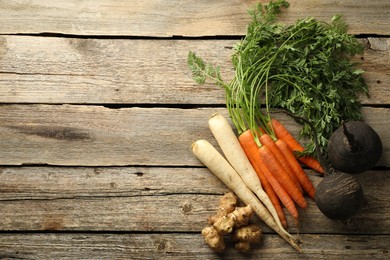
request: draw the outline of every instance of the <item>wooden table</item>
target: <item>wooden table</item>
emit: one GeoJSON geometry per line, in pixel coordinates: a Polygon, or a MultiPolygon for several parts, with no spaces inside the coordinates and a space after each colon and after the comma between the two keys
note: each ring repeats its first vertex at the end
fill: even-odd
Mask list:
{"type": "MultiPolygon", "coordinates": [[[[264,244],[245,256],[230,248],[223,254],[215,254],[205,244],[200,234],[208,216],[215,211],[220,195],[229,190],[190,153],[193,140],[204,138],[216,145],[207,125],[208,116],[217,111],[227,116],[223,90],[211,84],[201,86],[194,84],[185,61],[190,50],[220,66],[226,78],[233,74],[230,61],[232,47],[244,34],[250,18],[246,12],[256,1],[231,0],[207,1],[159,0],[137,1],[102,0],[90,1],[71,0],[65,1],[23,1],[9,0],[0,3],[0,259],[55,259],[59,258],[88,259],[258,259],[385,259],[390,257],[390,133],[388,129],[390,113],[390,6],[387,0],[330,1],[290,0],[291,7],[281,15],[281,21],[291,23],[299,18],[310,15],[327,22],[334,13],[342,13],[349,24],[350,33],[355,34],[367,45],[364,55],[356,59],[363,61],[364,76],[370,88],[371,98],[362,97],[364,119],[380,134],[384,147],[383,156],[377,168],[358,176],[365,191],[365,204],[363,210],[345,224],[327,219],[310,199],[308,210],[300,212],[300,236],[304,253],[299,254],[267,227],[255,219],[264,229],[264,244]]],[[[280,116],[281,120],[296,134],[300,129],[290,118],[280,116]]],[[[307,170],[314,184],[322,178],[307,170]]],[[[289,232],[296,234],[298,230],[291,224],[289,232]]]]}

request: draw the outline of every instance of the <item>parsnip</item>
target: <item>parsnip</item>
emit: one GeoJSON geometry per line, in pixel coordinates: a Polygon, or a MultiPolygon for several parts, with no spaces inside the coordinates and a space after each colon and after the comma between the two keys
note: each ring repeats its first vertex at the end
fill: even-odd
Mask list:
{"type": "Polygon", "coordinates": [[[240,176],[249,189],[255,194],[266,207],[273,217],[282,232],[285,232],[287,236],[291,236],[283,227],[276,211],[268,196],[262,187],[260,180],[240,144],[230,124],[225,117],[218,113],[211,116],[209,120],[209,127],[228,161],[240,176]]]}
{"type": "Polygon", "coordinates": [[[256,215],[267,225],[277,233],[294,248],[301,253],[301,249],[296,240],[291,235],[287,235],[276,223],[272,216],[252,191],[248,188],[235,170],[219,152],[206,140],[197,140],[192,145],[192,150],[196,157],[214,174],[246,204],[251,206],[256,215]]]}

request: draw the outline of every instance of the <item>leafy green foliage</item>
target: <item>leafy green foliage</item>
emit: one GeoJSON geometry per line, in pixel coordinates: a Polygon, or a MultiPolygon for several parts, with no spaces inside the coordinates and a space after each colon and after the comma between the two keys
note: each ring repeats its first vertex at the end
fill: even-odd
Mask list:
{"type": "Polygon", "coordinates": [[[215,80],[215,84],[219,85],[223,82],[220,75],[220,71],[219,67],[214,67],[210,64],[203,63],[205,62],[193,52],[189,52],[188,59],[188,65],[192,72],[193,78],[198,84],[204,84],[207,78],[211,78],[215,80]]]}
{"type": "MultiPolygon", "coordinates": [[[[268,115],[260,115],[259,107],[266,105],[268,114],[271,108],[282,108],[299,117],[305,118],[316,130],[315,137],[318,141],[321,151],[325,151],[329,137],[342,121],[355,120],[361,119],[361,105],[358,98],[362,93],[368,95],[368,89],[361,75],[363,71],[357,68],[357,64],[351,63],[351,57],[363,52],[363,47],[357,39],[347,33],[347,25],[340,14],[333,16],[330,23],[318,21],[312,17],[303,18],[288,26],[277,22],[277,17],[283,8],[287,8],[289,4],[283,0],[278,0],[265,6],[259,3],[249,13],[253,19],[247,27],[246,36],[234,46],[232,61],[236,73],[234,79],[228,83],[223,82],[219,73],[219,69],[203,63],[201,59],[190,53],[189,58],[189,64],[196,81],[202,84],[207,77],[214,79],[217,84],[224,86],[227,91],[227,105],[237,125],[243,129],[247,126],[252,129],[259,125],[263,127],[268,115]],[[260,98],[260,94],[265,92],[265,98],[260,98]],[[242,110],[237,112],[237,106],[242,110]]],[[[301,137],[307,137],[312,140],[306,147],[307,153],[312,154],[315,148],[312,131],[308,123],[303,123],[301,137]]]]}

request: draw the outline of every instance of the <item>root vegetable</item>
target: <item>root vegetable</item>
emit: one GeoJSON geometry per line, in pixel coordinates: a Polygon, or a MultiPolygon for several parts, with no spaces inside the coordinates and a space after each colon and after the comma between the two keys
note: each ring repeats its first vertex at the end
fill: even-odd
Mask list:
{"type": "Polygon", "coordinates": [[[202,235],[206,242],[214,251],[219,252],[223,251],[225,249],[225,245],[224,241],[223,236],[218,233],[216,229],[212,226],[207,226],[209,227],[205,227],[202,231],[202,235]]]}
{"type": "MultiPolygon", "coordinates": [[[[302,192],[301,187],[296,176],[295,175],[289,161],[285,156],[284,154],[276,144],[276,142],[269,134],[263,133],[259,138],[261,144],[267,146],[273,155],[275,156],[276,160],[288,174],[288,176],[286,176],[291,178],[293,182],[293,185],[297,187],[296,188],[300,189],[300,192],[302,192]]],[[[296,160],[295,158],[294,156],[294,160],[296,160]]]]}
{"type": "MultiPolygon", "coordinates": [[[[284,189],[299,206],[304,209],[307,208],[307,203],[300,189],[294,182],[290,177],[290,176],[283,168],[279,163],[267,146],[263,146],[259,149],[260,155],[264,164],[281,185],[284,189]]],[[[280,196],[278,197],[282,200],[280,196]]],[[[274,189],[276,192],[275,186],[274,189]]]]}
{"type": "Polygon", "coordinates": [[[208,219],[208,223],[212,226],[215,222],[216,221],[222,217],[235,210],[237,206],[238,200],[237,196],[233,193],[232,192],[228,192],[220,199],[219,204],[220,202],[218,212],[214,215],[209,217],[208,219]]]}
{"type": "Polygon", "coordinates": [[[296,240],[290,235],[286,234],[287,231],[283,230],[278,226],[273,218],[268,211],[255,195],[245,184],[241,178],[231,165],[226,160],[210,143],[205,140],[197,140],[192,145],[192,150],[196,157],[214,174],[238,196],[242,201],[244,203],[251,206],[253,210],[261,220],[276,232],[287,242],[300,253],[301,249],[296,240]]]}
{"type": "Polygon", "coordinates": [[[213,225],[213,226],[218,233],[223,236],[224,235],[231,233],[235,224],[235,222],[234,218],[230,217],[227,215],[225,215],[218,219],[217,219],[213,225]]]}
{"type": "Polygon", "coordinates": [[[292,151],[284,141],[280,139],[274,143],[280,148],[286,158],[290,158],[287,160],[289,161],[294,173],[297,178],[300,185],[305,192],[313,199],[314,199],[315,192],[315,188],[313,184],[306,174],[297,160],[294,160],[294,155],[292,151]]]}
{"type": "Polygon", "coordinates": [[[246,228],[253,213],[250,204],[242,207],[237,207],[232,211],[230,207],[232,205],[236,205],[238,199],[234,193],[229,192],[220,199],[220,207],[217,214],[212,217],[214,221],[212,226],[205,227],[202,231],[202,235],[209,246],[214,250],[218,252],[224,250],[225,246],[223,238],[226,235],[234,232],[236,240],[240,240],[239,244],[242,242],[242,249],[250,250],[250,243],[256,242],[259,235],[261,235],[261,229],[256,225],[252,224],[250,228],[246,228]],[[226,212],[223,206],[227,206],[229,212],[226,212]],[[225,211],[225,215],[221,214],[225,211]],[[238,234],[236,230],[240,230],[238,234]]]}
{"type": "MultiPolygon", "coordinates": [[[[279,121],[273,118],[271,119],[272,125],[272,127],[276,135],[276,137],[284,141],[290,148],[293,152],[303,152],[305,149],[288,131],[279,121]]],[[[311,156],[298,156],[298,160],[305,165],[315,170],[320,173],[324,173],[324,169],[323,168],[318,160],[311,156]]]]}
{"type": "Polygon", "coordinates": [[[238,138],[240,143],[247,157],[255,170],[260,180],[261,184],[269,199],[272,204],[271,208],[264,203],[270,211],[276,220],[279,218],[281,223],[284,228],[287,228],[287,223],[283,209],[279,198],[269,181],[268,181],[262,168],[264,164],[261,164],[261,160],[260,155],[258,151],[258,147],[254,140],[254,139],[250,130],[245,130],[238,138]],[[274,206],[275,211],[271,211],[274,206]],[[277,215],[274,214],[276,210],[277,215]]]}
{"type": "Polygon", "coordinates": [[[355,177],[346,173],[338,171],[326,172],[322,181],[316,187],[315,201],[318,207],[323,214],[331,219],[346,220],[358,212],[363,203],[364,196],[362,187],[355,177]]]}
{"type": "MultiPolygon", "coordinates": [[[[325,158],[322,155],[316,138],[314,138],[319,159],[324,168],[325,173],[323,178],[316,188],[315,201],[318,207],[323,214],[331,219],[346,220],[356,213],[362,207],[364,196],[362,187],[355,177],[347,173],[336,170],[332,167],[329,167],[329,164],[325,162],[325,158]]],[[[313,134],[315,129],[309,121],[308,124],[311,127],[313,134]]]]}
{"type": "Polygon", "coordinates": [[[262,231],[257,225],[253,224],[250,225],[244,226],[235,230],[233,234],[233,240],[238,241],[246,241],[252,243],[259,243],[262,237],[262,231]]]}
{"type": "Polygon", "coordinates": [[[233,240],[236,241],[235,248],[240,251],[245,252],[249,251],[251,244],[257,244],[261,242],[262,236],[262,231],[257,225],[251,224],[234,230],[232,237],[233,240]]]}
{"type": "Polygon", "coordinates": [[[238,207],[232,212],[228,213],[228,214],[217,219],[213,225],[219,234],[224,235],[231,233],[233,230],[233,228],[237,228],[246,225],[248,225],[251,215],[252,217],[253,212],[250,205],[248,205],[244,207],[238,207]]]}
{"type": "Polygon", "coordinates": [[[282,225],[278,214],[274,206],[266,192],[264,190],[260,179],[256,171],[253,167],[247,156],[247,155],[235,134],[231,126],[225,117],[218,113],[211,116],[209,120],[209,127],[227,159],[232,166],[240,176],[246,185],[260,200],[266,207],[264,213],[270,213],[282,232],[285,232],[287,236],[289,235],[282,225]]]}
{"type": "Polygon", "coordinates": [[[380,159],[382,152],[382,144],[379,135],[367,124],[361,121],[351,121],[346,123],[345,123],[334,132],[330,138],[327,148],[329,159],[333,167],[341,171],[353,174],[361,173],[374,167],[380,159]]]}
{"type": "Polygon", "coordinates": [[[239,207],[237,208],[232,212],[228,214],[228,216],[236,220],[235,221],[234,227],[238,228],[243,226],[248,225],[250,219],[253,213],[253,212],[250,205],[248,205],[244,207],[239,207]]]}

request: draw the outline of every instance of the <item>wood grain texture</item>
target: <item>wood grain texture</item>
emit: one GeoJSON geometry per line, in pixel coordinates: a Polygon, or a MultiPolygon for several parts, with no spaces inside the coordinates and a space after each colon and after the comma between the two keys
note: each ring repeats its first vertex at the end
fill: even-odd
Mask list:
{"type": "MultiPolygon", "coordinates": [[[[289,0],[292,6],[281,14],[280,21],[290,23],[305,16],[313,16],[326,22],[336,13],[342,13],[349,25],[349,32],[359,36],[366,47],[364,55],[355,58],[366,72],[364,76],[370,88],[370,98],[362,97],[364,119],[379,133],[384,145],[384,152],[378,168],[357,176],[364,189],[365,199],[363,209],[345,223],[326,218],[309,198],[309,209],[300,211],[300,234],[304,254],[298,254],[256,217],[251,220],[264,228],[264,246],[256,248],[247,256],[230,249],[225,254],[216,254],[207,247],[200,234],[208,216],[215,212],[220,196],[229,190],[191,154],[191,142],[203,138],[216,145],[206,123],[212,113],[219,112],[226,116],[224,92],[213,84],[195,85],[185,61],[189,50],[195,51],[207,61],[220,65],[224,78],[229,79],[233,74],[230,58],[232,47],[245,32],[250,18],[246,12],[257,0],[202,1],[186,0],[160,0],[140,1],[98,0],[92,1],[68,0],[38,1],[0,0],[0,259],[294,259],[388,259],[390,239],[390,134],[387,126],[390,115],[390,32],[389,1],[348,0],[336,1],[289,0]]],[[[276,115],[295,135],[300,127],[287,116],[276,115]]],[[[306,169],[315,186],[322,178],[306,169]]],[[[298,234],[298,229],[287,214],[291,233],[298,234]]]]}
{"type": "MultiPolygon", "coordinates": [[[[199,232],[206,224],[207,217],[215,213],[220,196],[228,191],[227,187],[205,168],[114,167],[88,168],[37,167],[7,168],[2,167],[0,171],[0,191],[1,195],[0,219],[1,217],[0,230],[5,231],[9,230],[18,231],[30,230],[41,231],[115,231],[160,232],[199,232]]],[[[318,209],[311,199],[307,199],[309,204],[307,211],[300,210],[300,234],[390,234],[390,203],[388,199],[390,192],[387,188],[390,184],[390,171],[369,171],[358,176],[365,192],[365,201],[363,209],[345,224],[326,218],[318,209]]],[[[322,178],[311,171],[306,171],[316,186],[322,178]]],[[[298,232],[293,220],[286,211],[290,227],[290,231],[294,234],[298,232]]],[[[266,233],[274,233],[255,217],[251,220],[261,225],[266,233]]]]}
{"type": "MultiPolygon", "coordinates": [[[[207,124],[209,118],[213,113],[220,112],[227,117],[227,111],[223,108],[186,109],[166,108],[133,108],[111,109],[100,106],[62,105],[1,105],[0,111],[0,164],[5,165],[39,164],[89,166],[151,165],[157,166],[161,165],[196,166],[202,165],[191,152],[191,143],[198,139],[206,139],[216,145],[207,124]]],[[[390,116],[390,109],[364,107],[363,112],[366,121],[377,131],[381,138],[384,146],[383,155],[379,165],[384,166],[390,166],[390,134],[387,130],[387,121],[390,116]]],[[[276,114],[275,117],[280,119],[290,130],[296,136],[300,128],[284,115],[276,114]]]]}
{"type": "Polygon", "coordinates": [[[349,259],[357,258],[364,259],[387,259],[389,255],[388,246],[390,242],[390,237],[386,235],[373,237],[362,235],[345,236],[331,235],[320,236],[316,235],[302,235],[302,239],[306,242],[302,245],[305,253],[301,254],[296,252],[276,235],[265,235],[263,245],[257,245],[247,254],[238,253],[233,247],[232,242],[227,241],[228,250],[221,254],[214,253],[207,246],[199,234],[97,234],[41,234],[34,233],[25,235],[17,234],[0,234],[0,258],[5,259],[111,259],[206,259],[214,260],[225,259],[264,259],[349,259]],[[322,246],[320,251],[318,245],[322,246]]]}
{"type": "MultiPolygon", "coordinates": [[[[64,2],[59,0],[47,2],[36,0],[25,2],[12,0],[8,1],[1,1],[0,10],[0,34],[30,33],[56,33],[86,35],[104,35],[157,36],[168,37],[177,35],[184,36],[244,35],[249,18],[247,11],[257,1],[251,0],[245,1],[239,0],[219,1],[171,0],[167,1],[151,0],[146,2],[110,0],[88,1],[81,1],[73,0],[64,2]]],[[[350,32],[356,34],[379,34],[388,35],[390,19],[388,15],[390,6],[387,0],[370,1],[366,0],[327,1],[295,0],[290,0],[291,7],[282,15],[281,20],[286,23],[291,23],[300,18],[307,16],[313,16],[321,20],[329,21],[334,14],[339,13],[343,14],[346,20],[350,25],[350,32]]]]}
{"type": "MultiPolygon", "coordinates": [[[[18,36],[0,36],[0,102],[9,103],[58,103],[89,104],[225,104],[224,91],[210,83],[201,86],[194,83],[189,69],[186,63],[187,56],[189,51],[194,51],[206,61],[221,66],[222,75],[227,82],[234,76],[230,59],[233,45],[239,40],[140,40],[86,39],[18,36]]],[[[369,38],[361,40],[367,47],[363,56],[356,57],[357,61],[361,62],[361,68],[365,70],[364,76],[370,89],[370,98],[360,97],[363,104],[390,105],[390,40],[386,38],[369,38]]]]}

